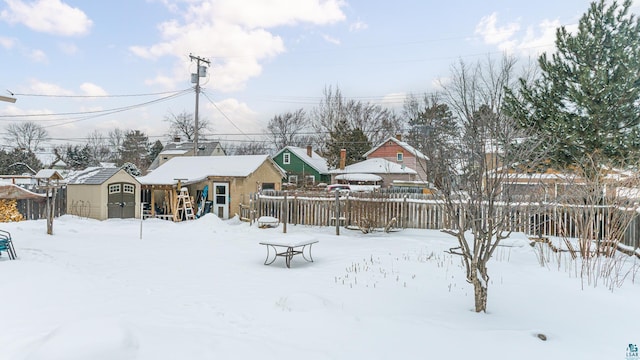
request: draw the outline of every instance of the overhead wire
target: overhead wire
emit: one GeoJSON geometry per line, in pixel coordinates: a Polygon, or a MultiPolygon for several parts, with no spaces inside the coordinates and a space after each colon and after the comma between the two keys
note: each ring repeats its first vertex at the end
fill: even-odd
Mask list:
{"type": "Polygon", "coordinates": [[[220,112],[227,121],[243,135],[247,137],[247,138],[251,140],[247,134],[242,130],[215,104],[215,102],[210,99],[206,92],[207,91],[203,91],[201,92],[210,103],[220,112]]]}
{"type": "MultiPolygon", "coordinates": [[[[129,105],[122,107],[102,110],[84,111],[78,112],[56,113],[21,114],[0,115],[0,121],[7,119],[41,117],[67,116],[74,115],[85,115],[102,114],[96,116],[101,116],[133,109],[168,100],[184,95],[191,92],[193,88],[189,88],[175,92],[170,92],[171,95],[137,104],[129,105]]],[[[34,121],[59,121],[59,119],[40,119],[34,121]]]]}

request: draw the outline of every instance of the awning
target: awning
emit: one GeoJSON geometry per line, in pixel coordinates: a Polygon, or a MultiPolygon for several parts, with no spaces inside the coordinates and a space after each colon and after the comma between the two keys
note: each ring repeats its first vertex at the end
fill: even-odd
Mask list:
{"type": "Polygon", "coordinates": [[[22,188],[16,185],[8,183],[0,183],[0,199],[37,199],[42,200],[46,199],[46,194],[38,194],[22,188]]]}

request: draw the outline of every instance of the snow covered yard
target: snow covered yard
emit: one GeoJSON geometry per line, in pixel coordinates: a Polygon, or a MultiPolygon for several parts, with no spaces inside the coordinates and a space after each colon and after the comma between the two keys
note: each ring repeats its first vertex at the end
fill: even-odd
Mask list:
{"type": "Polygon", "coordinates": [[[337,237],[334,228],[288,226],[288,234],[282,234],[282,227],[263,229],[233,220],[223,221],[211,214],[195,221],[176,223],[152,219],[144,221],[140,240],[140,220],[118,220],[98,221],[65,216],[54,221],[54,236],[45,235],[46,223],[42,220],[2,224],[1,228],[12,233],[19,260],[10,262],[4,252],[0,258],[0,305],[0,359],[58,360],[103,359],[390,359],[624,359],[627,345],[640,343],[640,328],[636,316],[640,285],[627,278],[627,284],[612,293],[604,286],[581,290],[581,281],[565,271],[541,267],[525,236],[517,234],[505,242],[489,265],[490,284],[487,315],[473,312],[473,288],[465,282],[460,260],[444,251],[456,245],[453,238],[437,231],[415,230],[367,234],[343,229],[337,237]],[[267,249],[258,242],[282,237],[320,240],[313,247],[313,264],[296,255],[289,270],[281,257],[269,266],[263,265],[267,249]],[[547,341],[539,340],[538,333],[547,335],[547,341]]]}

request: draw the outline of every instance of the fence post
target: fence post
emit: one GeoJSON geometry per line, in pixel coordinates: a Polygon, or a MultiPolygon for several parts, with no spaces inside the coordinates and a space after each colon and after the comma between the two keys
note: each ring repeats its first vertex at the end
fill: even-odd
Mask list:
{"type": "Polygon", "coordinates": [[[340,211],[339,196],[339,192],[336,188],[335,195],[335,217],[336,231],[336,235],[340,235],[339,224],[340,226],[340,211]]]}
{"type": "Polygon", "coordinates": [[[288,209],[288,191],[285,191],[284,194],[283,209],[282,213],[283,221],[283,233],[287,233],[287,229],[288,209]]]}

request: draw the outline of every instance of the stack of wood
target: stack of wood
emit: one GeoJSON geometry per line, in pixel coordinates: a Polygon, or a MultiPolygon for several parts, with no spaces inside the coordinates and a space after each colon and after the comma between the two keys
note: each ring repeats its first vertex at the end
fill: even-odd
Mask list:
{"type": "Polygon", "coordinates": [[[24,220],[22,214],[18,211],[17,206],[17,199],[0,199],[0,222],[15,222],[24,220]]]}

